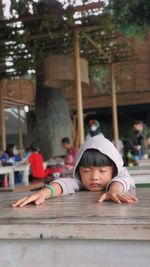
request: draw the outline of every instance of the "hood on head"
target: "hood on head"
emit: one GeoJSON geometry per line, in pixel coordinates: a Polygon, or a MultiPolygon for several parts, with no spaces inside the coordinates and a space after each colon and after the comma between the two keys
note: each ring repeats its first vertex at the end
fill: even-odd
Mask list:
{"type": "Polygon", "coordinates": [[[116,167],[117,171],[118,174],[123,166],[123,162],[122,158],[120,154],[112,143],[102,135],[98,134],[98,135],[91,137],[90,137],[83,143],[79,149],[75,158],[75,163],[73,173],[73,178],[75,178],[80,179],[79,175],[76,171],[77,167],[84,152],[88,149],[95,149],[99,151],[109,157],[114,163],[116,167]]]}

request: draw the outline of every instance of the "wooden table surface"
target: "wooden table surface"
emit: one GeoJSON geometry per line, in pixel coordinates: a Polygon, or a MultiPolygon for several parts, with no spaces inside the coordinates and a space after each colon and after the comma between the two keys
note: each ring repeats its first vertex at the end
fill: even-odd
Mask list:
{"type": "Polygon", "coordinates": [[[150,165],[143,165],[139,166],[136,166],[128,167],[129,174],[132,176],[135,181],[136,184],[146,183],[150,183],[150,165]]]}
{"type": "Polygon", "coordinates": [[[10,192],[0,193],[0,238],[7,239],[11,238],[32,239],[32,238],[37,239],[41,238],[46,239],[52,238],[61,239],[67,238],[84,239],[114,239],[121,240],[119,239],[142,240],[150,240],[150,189],[137,188],[133,193],[136,194],[139,200],[138,203],[132,204],[116,204],[108,201],[101,204],[97,203],[99,193],[84,191],[68,196],[51,199],[51,201],[47,200],[43,205],[37,206],[31,204],[23,208],[11,208],[10,203],[20,197],[26,195],[23,193],[14,193],[10,192]]]}

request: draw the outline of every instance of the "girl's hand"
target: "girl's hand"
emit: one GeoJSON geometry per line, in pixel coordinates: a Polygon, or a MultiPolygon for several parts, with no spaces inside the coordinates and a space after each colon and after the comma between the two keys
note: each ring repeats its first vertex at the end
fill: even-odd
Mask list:
{"type": "Polygon", "coordinates": [[[34,205],[39,205],[45,201],[46,199],[50,198],[51,194],[51,192],[48,188],[44,188],[39,191],[35,193],[28,196],[26,196],[16,201],[16,202],[11,204],[12,207],[22,207],[30,203],[34,202],[36,204],[34,205]]]}
{"type": "Polygon", "coordinates": [[[105,192],[107,193],[103,193],[99,199],[98,202],[100,203],[106,200],[111,200],[116,203],[133,203],[138,201],[138,200],[135,196],[124,194],[126,193],[116,192],[105,192]]]}

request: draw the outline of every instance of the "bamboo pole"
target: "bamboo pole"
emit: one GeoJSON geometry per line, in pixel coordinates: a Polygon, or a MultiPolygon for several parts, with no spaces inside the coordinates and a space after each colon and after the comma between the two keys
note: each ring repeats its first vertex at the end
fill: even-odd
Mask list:
{"type": "MultiPolygon", "coordinates": [[[[112,89],[112,105],[113,125],[114,139],[114,143],[116,148],[119,149],[118,139],[119,139],[118,127],[118,123],[117,106],[116,94],[115,87],[116,87],[115,82],[115,75],[114,64],[111,63],[111,73],[112,89]]],[[[99,53],[101,53],[108,59],[108,63],[112,62],[110,57],[93,39],[84,32],[83,33],[83,34],[90,43],[97,49],[99,53]]]]}
{"type": "Polygon", "coordinates": [[[4,110],[3,95],[3,84],[0,83],[0,124],[1,134],[1,138],[2,150],[5,151],[6,149],[6,135],[5,120],[4,110]]]}
{"type": "Polygon", "coordinates": [[[114,144],[117,149],[119,148],[118,143],[119,134],[118,133],[118,122],[117,107],[116,93],[115,88],[116,90],[115,86],[116,88],[115,79],[115,68],[114,64],[111,64],[111,74],[112,90],[112,109],[113,123],[114,139],[114,144]]]}
{"type": "Polygon", "coordinates": [[[84,132],[83,115],[83,111],[82,94],[81,81],[80,64],[80,49],[79,45],[78,34],[76,30],[74,33],[74,61],[75,67],[74,65],[75,73],[75,81],[77,93],[77,123],[78,127],[77,127],[79,135],[79,145],[81,145],[84,141],[84,132]]]}
{"type": "Polygon", "coordinates": [[[20,153],[22,157],[23,149],[23,142],[22,129],[21,120],[20,107],[18,107],[18,129],[19,143],[20,153]]]}

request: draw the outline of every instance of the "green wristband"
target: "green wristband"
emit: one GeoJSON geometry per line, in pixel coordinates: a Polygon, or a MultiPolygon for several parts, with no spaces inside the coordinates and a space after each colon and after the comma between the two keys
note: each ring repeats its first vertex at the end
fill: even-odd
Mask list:
{"type": "Polygon", "coordinates": [[[51,197],[52,199],[55,195],[55,189],[52,185],[48,184],[46,184],[45,187],[51,190],[51,197]]]}

